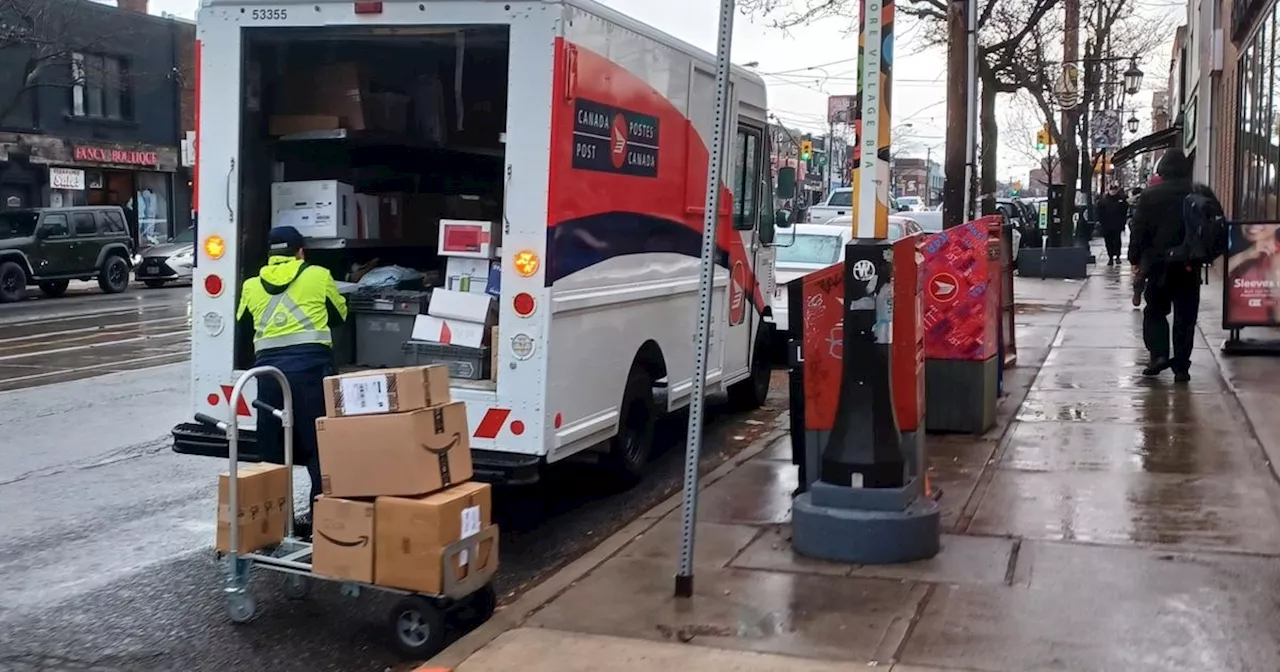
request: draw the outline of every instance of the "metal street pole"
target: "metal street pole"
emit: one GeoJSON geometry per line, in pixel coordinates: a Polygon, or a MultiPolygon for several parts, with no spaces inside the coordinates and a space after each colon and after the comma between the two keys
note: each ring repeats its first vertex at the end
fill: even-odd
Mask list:
{"type": "Polygon", "coordinates": [[[715,269],[716,234],[720,191],[720,178],[727,144],[728,96],[733,21],[735,8],[735,0],[721,0],[718,27],[715,110],[709,152],[700,270],[692,398],[690,402],[684,471],[682,515],[682,531],[678,571],[675,581],[675,597],[690,598],[693,593],[693,558],[699,472],[699,462],[704,416],[714,273],[715,269]]]}

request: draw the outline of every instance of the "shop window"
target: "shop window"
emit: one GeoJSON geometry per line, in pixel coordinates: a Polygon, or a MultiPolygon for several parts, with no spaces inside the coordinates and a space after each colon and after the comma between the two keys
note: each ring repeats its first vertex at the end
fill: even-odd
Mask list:
{"type": "Polygon", "coordinates": [[[91,212],[75,212],[71,217],[76,236],[96,236],[98,232],[96,222],[91,212]]]}
{"type": "Polygon", "coordinates": [[[71,60],[72,85],[71,90],[71,111],[73,116],[125,120],[132,119],[132,106],[127,84],[128,76],[128,63],[123,59],[107,55],[74,53],[71,60]]]}
{"type": "Polygon", "coordinates": [[[157,244],[167,241],[172,234],[170,215],[170,204],[171,198],[169,174],[153,172],[137,172],[135,176],[137,188],[135,198],[128,205],[137,214],[139,230],[139,242],[157,244]]]}

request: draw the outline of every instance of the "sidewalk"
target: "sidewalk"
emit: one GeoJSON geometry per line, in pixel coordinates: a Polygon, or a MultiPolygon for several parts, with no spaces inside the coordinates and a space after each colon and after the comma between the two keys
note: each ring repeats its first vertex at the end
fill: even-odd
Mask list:
{"type": "Polygon", "coordinates": [[[672,598],[679,525],[678,497],[668,501],[526,595],[428,664],[461,672],[535,672],[689,670],[764,672],[847,670],[872,664],[899,672],[1073,670],[1085,671],[1280,670],[1280,490],[1253,427],[1280,446],[1280,362],[1262,358],[1221,361],[1220,285],[1206,288],[1191,384],[1175,387],[1170,374],[1154,380],[1141,378],[1140,312],[1130,309],[1128,269],[1097,267],[1086,282],[1018,280],[1020,367],[1007,373],[999,427],[983,437],[929,437],[933,483],[944,489],[944,550],[933,560],[901,566],[863,567],[816,562],[793,555],[788,538],[790,494],[796,480],[783,430],[704,479],[696,541],[694,600],[672,598]]]}

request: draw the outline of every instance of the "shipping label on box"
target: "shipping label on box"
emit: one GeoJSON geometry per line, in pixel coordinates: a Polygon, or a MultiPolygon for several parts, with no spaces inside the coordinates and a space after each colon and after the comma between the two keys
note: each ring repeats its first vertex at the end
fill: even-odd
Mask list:
{"type": "Polygon", "coordinates": [[[415,319],[414,327],[412,333],[412,340],[425,341],[450,345],[456,345],[472,348],[479,348],[484,346],[487,329],[484,324],[452,319],[446,319],[425,315],[418,315],[415,319]]]}
{"type": "Polygon", "coordinates": [[[321,496],[313,504],[313,553],[312,558],[313,572],[319,576],[365,583],[374,583],[374,560],[375,508],[372,502],[348,500],[321,496]]]}
{"type": "Polygon", "coordinates": [[[405,412],[449,403],[451,399],[448,369],[443,366],[416,366],[396,369],[357,372],[324,378],[324,393],[327,416],[334,417],[405,412]]]}
{"type": "Polygon", "coordinates": [[[498,239],[500,228],[488,221],[470,220],[440,219],[438,254],[442,256],[456,256],[489,259],[494,257],[500,244],[498,239]]]}
{"type": "Polygon", "coordinates": [[[469,479],[473,476],[465,403],[455,402],[444,405],[402,413],[325,418],[315,421],[320,454],[322,490],[326,496],[349,498],[385,496],[415,496],[434,492],[469,479]]]}
{"type": "Polygon", "coordinates": [[[432,294],[428,307],[427,314],[436,317],[449,319],[450,318],[484,324],[491,324],[496,317],[496,308],[492,297],[484,294],[443,289],[435,289],[432,294]]]}
{"type": "Polygon", "coordinates": [[[289,474],[283,466],[264,464],[238,466],[237,491],[237,511],[233,514],[230,508],[229,471],[219,475],[216,539],[216,550],[225,553],[230,551],[230,525],[233,518],[237,521],[239,532],[237,552],[242,554],[256,551],[277,544],[284,538],[286,506],[291,495],[289,491],[289,474]]]}
{"type": "Polygon", "coordinates": [[[351,185],[334,180],[279,182],[272,184],[272,227],[293,226],[304,236],[315,238],[357,238],[357,205],[354,191],[351,185]]]}
{"type": "MultiPolygon", "coordinates": [[[[490,486],[482,483],[464,483],[432,495],[418,498],[378,497],[375,507],[375,546],[381,549],[375,556],[375,580],[379,585],[430,593],[440,593],[443,589],[446,560],[443,549],[456,542],[474,536],[491,527],[492,496],[490,486]]],[[[455,557],[449,564],[457,577],[462,579],[469,569],[488,567],[492,560],[493,550],[491,544],[476,550],[481,558],[455,557]]]]}

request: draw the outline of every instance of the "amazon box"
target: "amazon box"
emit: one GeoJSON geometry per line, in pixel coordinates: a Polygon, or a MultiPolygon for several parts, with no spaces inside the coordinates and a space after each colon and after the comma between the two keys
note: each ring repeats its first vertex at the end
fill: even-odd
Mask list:
{"type": "Polygon", "coordinates": [[[313,572],[318,576],[373,584],[375,549],[374,542],[375,520],[375,508],[372,502],[356,501],[321,496],[313,504],[313,572]]]}
{"type": "Polygon", "coordinates": [[[407,412],[450,403],[450,383],[448,366],[434,365],[377,370],[368,370],[324,378],[324,394],[327,416],[336,417],[407,412]]]}
{"type": "Polygon", "coordinates": [[[450,558],[445,557],[444,549],[452,543],[473,536],[490,527],[492,498],[490,485],[481,483],[464,483],[431,495],[417,498],[380,497],[376,500],[375,545],[380,549],[375,558],[375,580],[378,585],[437,595],[444,590],[444,573],[451,570],[458,579],[465,578],[471,570],[485,568],[496,561],[495,542],[488,540],[477,547],[477,557],[471,557],[465,551],[450,558]]]}
{"type": "Polygon", "coordinates": [[[217,524],[215,545],[219,552],[228,553],[230,549],[230,525],[233,517],[238,522],[239,534],[237,553],[242,554],[254,552],[278,544],[285,536],[285,507],[291,495],[289,491],[289,474],[284,466],[265,464],[243,464],[238,466],[236,513],[232,515],[229,496],[230,478],[229,471],[220,474],[218,484],[217,524]]]}
{"type": "Polygon", "coordinates": [[[425,495],[468,480],[473,476],[465,403],[453,403],[402,413],[316,419],[316,427],[320,456],[322,487],[325,496],[343,498],[425,495]]]}

